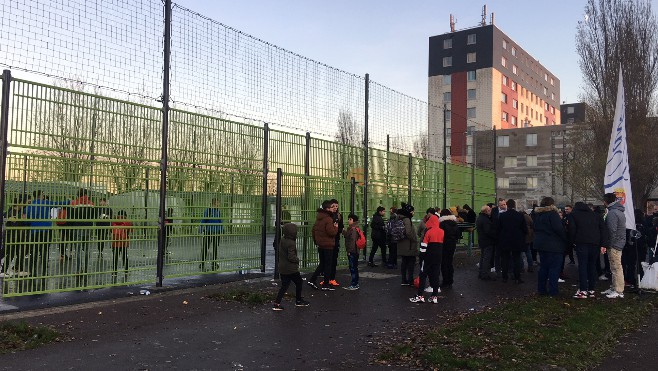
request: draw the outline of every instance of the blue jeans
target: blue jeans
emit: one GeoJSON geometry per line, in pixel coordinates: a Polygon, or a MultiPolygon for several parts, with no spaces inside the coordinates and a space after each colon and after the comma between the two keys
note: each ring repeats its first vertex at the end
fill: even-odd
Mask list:
{"type": "Polygon", "coordinates": [[[596,268],[600,253],[600,247],[592,244],[577,244],[575,248],[578,260],[579,288],[580,291],[591,291],[595,290],[598,280],[598,276],[596,268]]]}
{"type": "Polygon", "coordinates": [[[359,284],[358,264],[359,254],[357,253],[348,253],[348,258],[349,268],[351,276],[351,286],[358,286],[359,284]]]}
{"type": "Polygon", "coordinates": [[[542,295],[548,294],[554,296],[558,294],[558,280],[562,265],[564,256],[564,253],[553,252],[539,251],[540,257],[540,268],[538,274],[538,292],[542,295]],[[547,282],[548,284],[548,291],[547,288],[547,282]]]}

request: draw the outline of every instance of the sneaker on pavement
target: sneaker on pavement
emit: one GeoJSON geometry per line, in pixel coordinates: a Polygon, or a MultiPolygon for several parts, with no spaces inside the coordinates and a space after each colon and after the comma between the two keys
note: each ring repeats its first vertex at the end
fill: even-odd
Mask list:
{"type": "Polygon", "coordinates": [[[351,285],[343,288],[346,290],[350,290],[350,291],[354,290],[358,290],[359,289],[359,285],[351,285]]]}
{"type": "Polygon", "coordinates": [[[317,284],[311,281],[307,281],[307,285],[308,285],[314,289],[317,290],[319,290],[319,288],[317,284]]]}
{"type": "Polygon", "coordinates": [[[310,303],[302,299],[302,300],[296,302],[295,306],[298,307],[306,307],[310,305],[310,303]]]}
{"type": "Polygon", "coordinates": [[[329,283],[332,286],[338,287],[341,285],[335,280],[330,280],[329,283]]]}
{"type": "Polygon", "coordinates": [[[602,295],[606,295],[610,294],[614,292],[614,290],[613,290],[610,288],[606,290],[601,292],[602,295]]]}
{"type": "Polygon", "coordinates": [[[438,297],[436,296],[431,296],[428,301],[430,303],[438,304],[438,297]]]}
{"type": "Polygon", "coordinates": [[[573,297],[577,299],[584,299],[588,298],[589,295],[588,295],[587,291],[579,291],[581,290],[577,291],[573,297]]]}
{"type": "Polygon", "coordinates": [[[283,311],[284,309],[281,305],[281,304],[274,303],[272,309],[274,311],[283,311]]]}
{"type": "Polygon", "coordinates": [[[491,268],[490,272],[493,273],[497,272],[496,271],[496,268],[494,267],[495,268],[491,268]]]}
{"type": "Polygon", "coordinates": [[[372,262],[368,262],[367,266],[368,265],[370,267],[378,267],[378,265],[372,262]]]}
{"type": "Polygon", "coordinates": [[[590,290],[589,292],[588,290],[588,294],[589,298],[595,298],[595,292],[594,290],[590,290]]]}
{"type": "Polygon", "coordinates": [[[563,283],[566,281],[564,279],[560,278],[558,278],[558,283],[563,283]]]}
{"type": "Polygon", "coordinates": [[[624,294],[623,293],[619,293],[615,291],[612,292],[606,295],[607,298],[624,298],[624,294]]]}
{"type": "MultiPolygon", "coordinates": [[[[429,287],[426,287],[424,291],[430,293],[432,293],[433,292],[433,288],[431,286],[427,286],[429,287]]],[[[440,293],[441,291],[441,289],[439,288],[437,288],[437,292],[440,293]]]]}
{"type": "Polygon", "coordinates": [[[330,285],[330,284],[325,286],[323,283],[321,286],[321,290],[324,291],[335,291],[335,288],[330,285]]]}
{"type": "Polygon", "coordinates": [[[606,274],[603,274],[599,276],[598,279],[602,281],[606,281],[609,279],[604,275],[606,274]]]}
{"type": "Polygon", "coordinates": [[[425,303],[425,297],[420,295],[417,295],[417,296],[410,298],[409,301],[413,303],[425,303]]]}

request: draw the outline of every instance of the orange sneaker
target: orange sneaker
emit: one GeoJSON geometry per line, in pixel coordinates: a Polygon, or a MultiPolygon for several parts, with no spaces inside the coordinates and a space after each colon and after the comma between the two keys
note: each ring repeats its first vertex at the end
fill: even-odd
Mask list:
{"type": "Polygon", "coordinates": [[[330,280],[329,283],[332,286],[334,286],[337,287],[341,285],[335,280],[330,280]]]}

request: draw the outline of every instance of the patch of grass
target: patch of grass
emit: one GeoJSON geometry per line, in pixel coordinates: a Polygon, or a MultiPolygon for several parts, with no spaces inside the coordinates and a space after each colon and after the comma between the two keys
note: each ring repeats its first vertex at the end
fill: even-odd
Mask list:
{"type": "Polygon", "coordinates": [[[629,296],[622,300],[580,300],[560,298],[549,298],[533,296],[518,300],[478,313],[453,316],[439,326],[423,330],[420,326],[410,331],[417,335],[395,345],[379,356],[379,362],[387,364],[397,359],[404,363],[419,364],[427,368],[437,368],[442,370],[489,369],[522,370],[535,369],[550,365],[565,367],[571,370],[583,370],[599,364],[611,351],[621,336],[635,330],[651,313],[658,304],[658,296],[641,298],[629,296]]]}
{"type": "Polygon", "coordinates": [[[230,290],[224,291],[209,295],[208,297],[216,300],[233,301],[250,304],[251,305],[260,305],[274,301],[275,297],[273,293],[269,292],[259,291],[253,291],[241,289],[234,289],[230,290]]]}
{"type": "Polygon", "coordinates": [[[23,350],[32,349],[58,340],[59,333],[52,329],[42,326],[32,326],[24,322],[15,323],[9,322],[2,322],[0,325],[0,354],[23,350]]]}

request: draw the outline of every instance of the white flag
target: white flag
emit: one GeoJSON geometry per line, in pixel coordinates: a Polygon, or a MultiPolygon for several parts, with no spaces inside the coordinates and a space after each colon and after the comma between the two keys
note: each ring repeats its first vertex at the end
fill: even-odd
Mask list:
{"type": "Polygon", "coordinates": [[[625,98],[622,73],[620,65],[617,99],[614,118],[606,165],[604,183],[605,193],[615,193],[619,202],[625,207],[626,225],[627,229],[635,230],[635,220],[629,169],[625,122],[625,98]]]}

